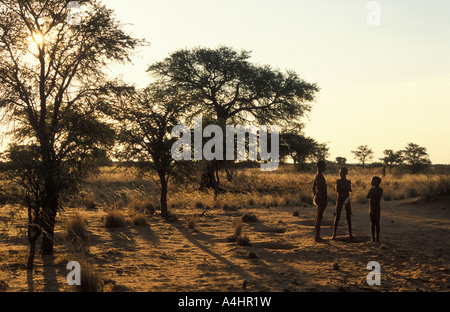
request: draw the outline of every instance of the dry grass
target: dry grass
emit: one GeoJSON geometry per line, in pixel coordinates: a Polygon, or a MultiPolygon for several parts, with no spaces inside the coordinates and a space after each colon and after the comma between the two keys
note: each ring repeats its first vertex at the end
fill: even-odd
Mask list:
{"type": "MultiPolygon", "coordinates": [[[[211,207],[218,208],[228,211],[237,211],[244,208],[261,207],[302,207],[312,205],[312,185],[314,177],[314,172],[298,172],[291,165],[280,166],[276,172],[263,172],[258,168],[239,169],[239,173],[233,181],[227,181],[223,173],[221,179],[223,187],[229,191],[214,198],[213,191],[205,192],[198,190],[198,184],[194,183],[177,184],[173,183],[169,186],[168,203],[169,208],[178,209],[207,209],[211,207]]],[[[144,177],[138,175],[136,170],[117,167],[106,167],[101,170],[99,175],[89,179],[84,191],[82,200],[85,207],[100,207],[107,209],[111,207],[117,210],[132,209],[139,213],[148,215],[156,213],[159,208],[159,188],[157,184],[157,177],[148,175],[144,177]]],[[[400,170],[392,169],[383,177],[380,168],[365,168],[350,166],[348,177],[352,182],[353,191],[351,197],[354,202],[364,204],[368,203],[366,197],[371,187],[371,178],[376,175],[382,177],[382,182],[381,186],[384,190],[384,200],[389,201],[421,196],[429,200],[441,195],[449,194],[449,175],[436,173],[410,174],[400,170]]],[[[335,181],[339,179],[338,168],[331,165],[325,176],[328,187],[329,203],[334,206],[336,200],[335,181]]]]}
{"type": "Polygon", "coordinates": [[[68,245],[69,249],[76,252],[80,252],[85,255],[89,252],[90,238],[88,228],[88,223],[86,218],[78,214],[76,214],[68,219],[65,225],[65,239],[68,245]]]}
{"type": "Polygon", "coordinates": [[[105,227],[108,228],[115,228],[122,227],[126,226],[126,221],[124,216],[122,212],[117,210],[111,210],[107,215],[105,219],[105,227]]]}

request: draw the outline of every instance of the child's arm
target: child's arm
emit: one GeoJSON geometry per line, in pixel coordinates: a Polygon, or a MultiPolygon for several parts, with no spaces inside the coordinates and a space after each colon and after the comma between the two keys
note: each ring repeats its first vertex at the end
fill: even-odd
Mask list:
{"type": "Polygon", "coordinates": [[[349,192],[353,192],[352,191],[351,181],[347,182],[349,183],[349,192]]]}
{"type": "Polygon", "coordinates": [[[316,195],[317,181],[317,177],[315,177],[313,185],[313,190],[312,188],[313,192],[314,197],[316,195]]]}
{"type": "Polygon", "coordinates": [[[373,189],[370,189],[369,194],[368,192],[367,198],[369,198],[373,197],[373,189]]]}

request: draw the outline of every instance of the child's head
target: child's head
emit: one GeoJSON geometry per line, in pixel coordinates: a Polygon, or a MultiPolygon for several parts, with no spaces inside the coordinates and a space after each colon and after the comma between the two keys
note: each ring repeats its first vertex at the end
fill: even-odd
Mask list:
{"type": "Polygon", "coordinates": [[[321,160],[317,162],[317,165],[318,171],[323,172],[326,170],[326,162],[322,160],[321,160]]]}
{"type": "Polygon", "coordinates": [[[375,187],[380,185],[382,180],[381,179],[380,177],[376,176],[375,175],[372,179],[372,186],[376,186],[375,187]]]}
{"type": "Polygon", "coordinates": [[[341,177],[342,178],[346,177],[348,173],[348,169],[346,168],[341,168],[339,172],[339,173],[341,177]]]}

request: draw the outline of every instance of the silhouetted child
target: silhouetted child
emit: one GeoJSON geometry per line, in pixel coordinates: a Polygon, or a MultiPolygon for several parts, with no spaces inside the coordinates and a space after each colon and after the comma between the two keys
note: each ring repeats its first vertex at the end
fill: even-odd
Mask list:
{"type": "Polygon", "coordinates": [[[351,224],[351,209],[350,196],[350,192],[352,192],[351,185],[351,181],[346,178],[348,172],[348,168],[342,168],[339,173],[342,179],[337,180],[336,183],[337,196],[336,211],[334,222],[333,234],[332,239],[336,239],[336,235],[338,224],[340,219],[341,213],[343,206],[345,206],[347,223],[348,226],[349,238],[353,238],[351,224]]]}
{"type": "Polygon", "coordinates": [[[317,172],[314,178],[313,191],[314,199],[314,203],[317,207],[317,212],[315,222],[315,240],[318,242],[323,240],[320,236],[320,229],[321,223],[323,216],[323,214],[327,206],[327,187],[325,178],[323,173],[326,169],[326,165],[325,161],[319,161],[317,164],[317,172]]]}
{"type": "Polygon", "coordinates": [[[372,187],[367,196],[370,200],[369,212],[371,224],[372,241],[379,241],[380,229],[380,213],[381,211],[380,202],[383,195],[383,189],[379,187],[381,183],[381,178],[374,176],[371,183],[373,187],[372,187]],[[376,233],[376,240],[375,237],[375,231],[376,233]]]}

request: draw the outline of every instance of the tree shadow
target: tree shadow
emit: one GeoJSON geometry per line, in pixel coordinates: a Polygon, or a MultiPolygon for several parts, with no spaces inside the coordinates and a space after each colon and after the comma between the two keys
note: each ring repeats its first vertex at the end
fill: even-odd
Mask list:
{"type": "Polygon", "coordinates": [[[152,244],[156,247],[160,245],[162,243],[161,242],[156,234],[151,228],[150,226],[136,226],[135,229],[138,234],[144,239],[152,244]]]}
{"type": "Polygon", "coordinates": [[[117,245],[121,247],[121,248],[130,249],[134,248],[136,245],[135,241],[130,237],[134,234],[132,234],[127,227],[120,227],[116,228],[106,228],[106,229],[110,236],[112,241],[117,245]]]}
{"type": "Polygon", "coordinates": [[[55,261],[55,257],[53,255],[45,256],[43,254],[42,259],[43,265],[44,287],[44,292],[58,292],[60,291],[59,284],[57,280],[57,276],[56,266],[54,262],[55,261]]]}
{"type": "Polygon", "coordinates": [[[27,278],[28,292],[34,292],[35,288],[34,290],[34,285],[33,270],[27,270],[27,278]]]}
{"type": "MultiPolygon", "coordinates": [[[[261,281],[256,278],[247,272],[241,267],[222,256],[213,251],[209,248],[201,243],[198,239],[198,237],[196,237],[182,226],[174,226],[187,240],[200,249],[211,256],[215,258],[227,266],[231,270],[236,273],[243,279],[254,285],[257,285],[260,291],[267,291],[271,290],[268,287],[261,285],[261,281]]],[[[203,238],[209,238],[205,236],[210,236],[210,235],[203,236],[203,238]]]]}

